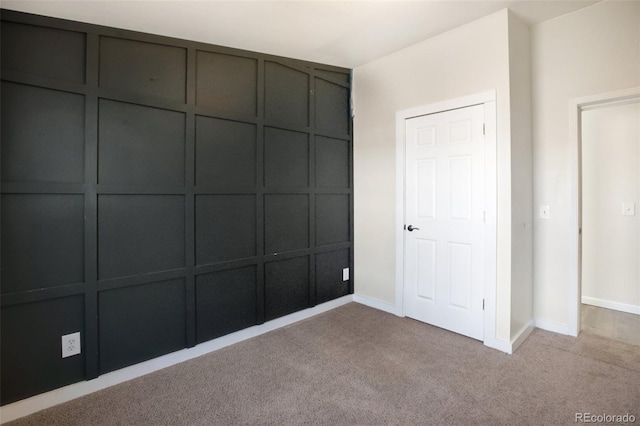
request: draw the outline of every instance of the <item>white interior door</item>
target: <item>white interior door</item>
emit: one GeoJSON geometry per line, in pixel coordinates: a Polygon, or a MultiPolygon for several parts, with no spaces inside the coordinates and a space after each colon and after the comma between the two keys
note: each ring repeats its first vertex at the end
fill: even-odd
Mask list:
{"type": "Polygon", "coordinates": [[[484,104],[468,107],[405,120],[405,221],[404,310],[406,316],[483,341],[484,246],[484,104]]]}

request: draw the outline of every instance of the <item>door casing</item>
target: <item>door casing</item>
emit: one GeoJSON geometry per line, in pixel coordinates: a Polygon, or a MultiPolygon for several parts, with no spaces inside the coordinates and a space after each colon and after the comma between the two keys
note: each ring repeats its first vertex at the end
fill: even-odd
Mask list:
{"type": "Polygon", "coordinates": [[[485,104],[485,241],[485,279],[484,298],[485,302],[484,317],[484,344],[505,352],[511,352],[511,345],[496,338],[496,331],[497,255],[496,250],[497,230],[497,146],[496,129],[497,125],[496,110],[496,91],[488,91],[459,98],[398,111],[396,115],[396,172],[395,251],[396,255],[395,264],[396,268],[395,281],[395,303],[396,315],[404,317],[404,241],[405,233],[404,229],[405,221],[405,119],[452,110],[481,104],[485,104]]]}

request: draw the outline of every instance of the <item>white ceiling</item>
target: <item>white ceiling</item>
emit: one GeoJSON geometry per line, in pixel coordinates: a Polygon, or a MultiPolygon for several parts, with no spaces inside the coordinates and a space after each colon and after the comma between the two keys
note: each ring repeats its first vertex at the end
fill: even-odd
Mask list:
{"type": "Polygon", "coordinates": [[[598,3],[594,0],[532,0],[491,1],[487,0],[358,1],[215,1],[137,0],[133,1],[75,0],[2,0],[2,8],[197,41],[346,67],[353,68],[438,34],[508,7],[531,25],[598,3]]]}

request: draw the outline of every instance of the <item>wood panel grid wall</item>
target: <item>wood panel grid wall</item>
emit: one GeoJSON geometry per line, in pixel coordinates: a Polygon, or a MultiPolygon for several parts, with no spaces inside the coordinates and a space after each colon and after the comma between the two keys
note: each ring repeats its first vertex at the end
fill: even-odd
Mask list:
{"type": "Polygon", "coordinates": [[[1,404],[5,404],[219,337],[353,292],[352,281],[342,281],[342,268],[353,268],[352,128],[349,109],[350,71],[346,69],[210,45],[2,10],[2,61],[1,340],[1,404]],[[80,330],[83,354],[61,359],[61,336],[80,330]]]}

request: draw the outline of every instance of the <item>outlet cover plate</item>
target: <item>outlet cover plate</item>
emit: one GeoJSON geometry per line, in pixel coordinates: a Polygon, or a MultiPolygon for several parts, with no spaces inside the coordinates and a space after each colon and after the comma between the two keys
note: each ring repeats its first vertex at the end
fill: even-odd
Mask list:
{"type": "Polygon", "coordinates": [[[70,356],[77,355],[81,353],[81,347],[80,332],[75,332],[67,335],[63,335],[61,340],[62,342],[62,359],[70,356]]]}
{"type": "Polygon", "coordinates": [[[342,278],[343,282],[345,281],[349,281],[349,268],[344,268],[342,271],[342,278]]]}

